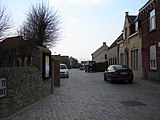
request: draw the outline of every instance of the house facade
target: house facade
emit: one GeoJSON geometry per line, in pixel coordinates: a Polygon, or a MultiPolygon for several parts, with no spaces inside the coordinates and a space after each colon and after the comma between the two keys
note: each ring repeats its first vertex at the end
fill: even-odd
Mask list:
{"type": "Polygon", "coordinates": [[[121,60],[125,60],[123,61],[124,65],[126,65],[130,67],[130,55],[131,57],[130,48],[130,40],[128,39],[130,35],[132,35],[134,32],[134,21],[137,16],[133,15],[129,15],[129,12],[125,12],[125,18],[123,30],[123,44],[121,45],[121,49],[124,49],[120,51],[123,51],[119,54],[121,54],[120,59],[121,60]],[[122,57],[124,58],[121,58],[122,57]]]}
{"type": "Polygon", "coordinates": [[[125,55],[124,61],[125,65],[129,66],[132,70],[134,74],[134,77],[137,78],[142,78],[142,57],[141,52],[142,44],[141,39],[139,35],[139,30],[138,30],[140,23],[140,17],[138,14],[137,16],[133,15],[129,15],[128,11],[127,13],[126,11],[125,21],[123,30],[124,32],[124,37],[123,35],[124,41],[124,48],[125,46],[124,50],[125,54],[124,57],[125,55]]]}
{"type": "Polygon", "coordinates": [[[108,63],[108,65],[119,64],[119,58],[118,60],[119,56],[118,58],[119,54],[119,49],[117,43],[123,39],[123,32],[112,44],[108,49],[108,55],[107,53],[108,59],[107,57],[108,63]]]}
{"type": "Polygon", "coordinates": [[[129,66],[132,70],[134,74],[134,77],[137,78],[142,78],[142,57],[141,50],[142,46],[140,37],[139,36],[138,29],[137,31],[128,37],[129,42],[130,40],[129,45],[130,43],[129,47],[130,51],[129,56],[130,63],[129,61],[129,66]]]}
{"type": "Polygon", "coordinates": [[[140,16],[133,15],[129,15],[129,12],[125,12],[125,18],[123,30],[123,39],[122,39],[118,42],[119,54],[119,63],[127,66],[132,69],[134,74],[135,78],[141,78],[142,76],[142,62],[141,47],[142,49],[141,40],[139,34],[138,28],[139,26],[140,16]]]}
{"type": "Polygon", "coordinates": [[[141,27],[139,28],[141,32],[140,37],[141,35],[142,43],[142,58],[143,74],[143,78],[153,80],[160,80],[159,78],[160,70],[160,1],[158,0],[150,0],[139,10],[141,18],[141,27]]]}
{"type": "Polygon", "coordinates": [[[107,47],[106,42],[103,42],[103,45],[93,53],[91,54],[92,56],[92,60],[98,62],[105,62],[106,60],[108,49],[108,45],[107,47]]]}

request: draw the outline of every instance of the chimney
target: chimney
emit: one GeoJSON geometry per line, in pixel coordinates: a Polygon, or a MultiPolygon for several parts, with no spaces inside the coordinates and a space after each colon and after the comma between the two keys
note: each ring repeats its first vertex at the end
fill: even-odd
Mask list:
{"type": "Polygon", "coordinates": [[[125,15],[128,16],[129,12],[125,12],[125,15]]]}
{"type": "Polygon", "coordinates": [[[103,45],[106,45],[106,42],[103,42],[103,45]]]}

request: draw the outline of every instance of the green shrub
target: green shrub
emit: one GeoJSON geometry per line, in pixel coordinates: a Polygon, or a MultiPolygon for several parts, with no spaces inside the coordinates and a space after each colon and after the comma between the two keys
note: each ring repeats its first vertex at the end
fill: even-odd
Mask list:
{"type": "Polygon", "coordinates": [[[97,72],[104,72],[106,69],[106,62],[97,62],[96,64],[97,68],[97,72]]]}

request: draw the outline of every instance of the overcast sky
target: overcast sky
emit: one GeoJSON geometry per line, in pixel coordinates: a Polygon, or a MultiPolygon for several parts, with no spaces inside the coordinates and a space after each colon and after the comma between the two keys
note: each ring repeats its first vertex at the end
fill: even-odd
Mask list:
{"type": "MultiPolygon", "coordinates": [[[[61,29],[62,37],[62,38],[52,50],[51,48],[52,54],[58,54],[71,56],[78,59],[79,61],[83,60],[87,60],[91,59],[91,54],[100,47],[103,43],[104,41],[109,47],[112,43],[121,33],[123,28],[125,13],[127,11],[128,11],[130,15],[137,15],[139,9],[149,0],[48,0],[51,7],[54,7],[58,12],[60,16],[62,24],[61,25],[62,31],[61,29]]],[[[14,29],[11,31],[14,33],[18,27],[22,24],[26,17],[26,14],[29,9],[31,5],[40,0],[0,0],[1,4],[5,4],[7,6],[7,10],[11,13],[11,16],[13,16],[14,22],[14,29]]]]}

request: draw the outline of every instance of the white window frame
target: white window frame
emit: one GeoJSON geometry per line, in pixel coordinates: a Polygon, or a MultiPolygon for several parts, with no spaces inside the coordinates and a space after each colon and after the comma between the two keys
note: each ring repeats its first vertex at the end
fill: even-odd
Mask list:
{"type": "Polygon", "coordinates": [[[157,60],[156,53],[157,55],[156,50],[156,45],[151,45],[150,48],[150,69],[153,70],[157,70],[157,60]]]}
{"type": "Polygon", "coordinates": [[[156,29],[156,19],[155,14],[155,10],[154,8],[151,12],[150,10],[149,17],[149,30],[151,31],[155,29],[156,29]]]}
{"type": "Polygon", "coordinates": [[[138,50],[139,49],[135,48],[131,50],[131,68],[134,69],[138,69],[138,50]]]}

